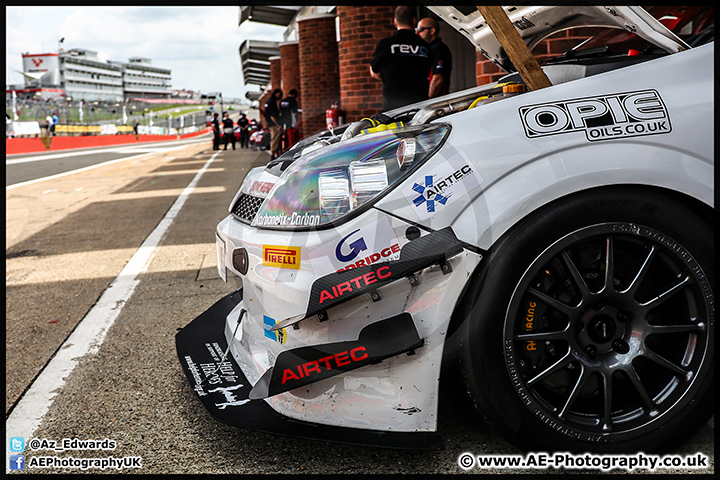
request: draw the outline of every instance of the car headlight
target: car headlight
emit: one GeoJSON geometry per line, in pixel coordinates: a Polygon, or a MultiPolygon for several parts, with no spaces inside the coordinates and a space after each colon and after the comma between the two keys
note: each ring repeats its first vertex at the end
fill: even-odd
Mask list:
{"type": "Polygon", "coordinates": [[[253,226],[269,228],[296,229],[328,225],[347,215],[361,211],[361,207],[370,205],[372,200],[384,194],[398,184],[437,150],[450,131],[450,126],[445,123],[403,127],[360,136],[313,151],[303,151],[303,156],[285,170],[272,189],[252,222],[253,226]]]}

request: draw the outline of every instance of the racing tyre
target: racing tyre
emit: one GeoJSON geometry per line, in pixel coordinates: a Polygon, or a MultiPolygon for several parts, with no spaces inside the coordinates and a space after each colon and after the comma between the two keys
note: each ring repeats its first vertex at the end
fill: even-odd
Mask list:
{"type": "Polygon", "coordinates": [[[556,201],[518,224],[493,246],[484,268],[475,278],[477,295],[471,314],[462,326],[462,371],[469,394],[490,424],[519,447],[528,451],[619,452],[665,452],[707,422],[713,412],[714,276],[714,232],[712,211],[658,190],[614,187],[595,190],[556,201]]]}

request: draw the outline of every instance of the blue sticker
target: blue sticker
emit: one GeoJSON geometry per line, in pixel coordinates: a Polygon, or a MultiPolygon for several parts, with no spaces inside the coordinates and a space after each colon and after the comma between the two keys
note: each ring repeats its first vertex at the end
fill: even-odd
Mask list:
{"type": "Polygon", "coordinates": [[[264,327],[264,332],[266,337],[272,340],[280,343],[284,345],[286,343],[287,337],[286,329],[283,329],[275,331],[270,330],[278,321],[266,315],[263,315],[264,327]]]}

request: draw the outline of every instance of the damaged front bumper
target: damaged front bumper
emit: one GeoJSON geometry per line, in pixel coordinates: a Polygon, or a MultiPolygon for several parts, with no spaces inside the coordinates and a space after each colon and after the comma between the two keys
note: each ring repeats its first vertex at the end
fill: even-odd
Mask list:
{"type": "Polygon", "coordinates": [[[242,277],[244,288],[222,299],[179,332],[175,338],[178,356],[192,389],[212,416],[225,423],[253,430],[337,442],[398,448],[437,449],[442,443],[436,431],[440,367],[450,317],[466,281],[482,258],[464,247],[449,228],[422,235],[401,238],[411,225],[373,210],[365,216],[335,229],[301,234],[295,232],[289,242],[282,232],[257,229],[230,219],[218,227],[219,264],[242,277]],[[367,252],[395,252],[387,261],[369,262],[344,269],[317,261],[325,250],[352,241],[366,232],[377,231],[377,224],[392,233],[390,240],[382,235],[366,239],[367,252]],[[283,268],[267,258],[268,247],[299,245],[296,268],[283,268]],[[235,261],[242,250],[242,262],[235,261]],[[374,248],[373,241],[383,247],[374,248]]]}
{"type": "MultiPolygon", "coordinates": [[[[264,401],[250,399],[253,388],[232,355],[223,356],[227,350],[227,343],[223,332],[227,315],[242,302],[242,289],[223,298],[176,334],[176,349],[182,367],[195,394],[210,414],[218,420],[230,425],[261,432],[318,440],[393,448],[438,449],[442,447],[442,442],[438,434],[431,432],[412,433],[354,429],[297,420],[280,414],[264,401]]],[[[385,356],[398,350],[407,352],[422,345],[416,330],[407,328],[409,319],[405,317],[396,323],[394,317],[367,328],[357,341],[344,344],[323,345],[303,350],[287,351],[288,356],[278,361],[277,365],[287,365],[306,364],[316,358],[332,357],[336,367],[351,358],[353,368],[379,361],[385,356]],[[399,328],[405,340],[386,342],[386,338],[393,338],[399,328]]]]}

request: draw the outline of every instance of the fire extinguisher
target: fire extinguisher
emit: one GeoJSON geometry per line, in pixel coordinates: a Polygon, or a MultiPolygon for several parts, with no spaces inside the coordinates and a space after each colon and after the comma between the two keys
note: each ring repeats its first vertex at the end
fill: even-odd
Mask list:
{"type": "Polygon", "coordinates": [[[333,102],[330,109],[326,110],[326,124],[328,129],[334,128],[345,123],[345,112],[339,108],[339,102],[333,102]]]}

